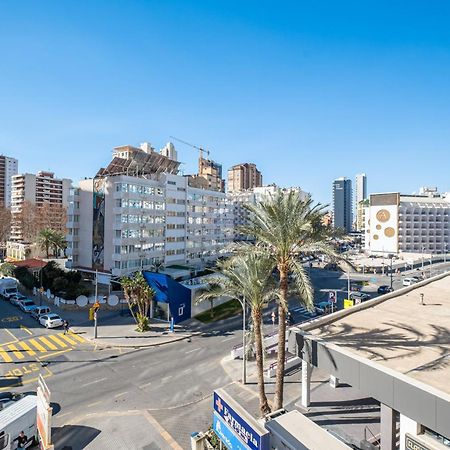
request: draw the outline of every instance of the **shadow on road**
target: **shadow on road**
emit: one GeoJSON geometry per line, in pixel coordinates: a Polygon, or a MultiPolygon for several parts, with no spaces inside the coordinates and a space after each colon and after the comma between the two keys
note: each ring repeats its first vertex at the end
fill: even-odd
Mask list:
{"type": "Polygon", "coordinates": [[[91,427],[79,425],[65,425],[61,427],[52,428],[52,436],[55,447],[55,449],[64,450],[79,450],[83,449],[95,439],[101,432],[100,430],[91,427]]]}

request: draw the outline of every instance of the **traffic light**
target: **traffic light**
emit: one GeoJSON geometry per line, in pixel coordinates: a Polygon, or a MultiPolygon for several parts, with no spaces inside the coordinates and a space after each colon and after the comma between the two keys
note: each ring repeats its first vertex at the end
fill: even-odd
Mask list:
{"type": "Polygon", "coordinates": [[[94,302],[93,309],[95,313],[99,310],[100,306],[99,302],[96,302],[95,304],[94,302]]]}

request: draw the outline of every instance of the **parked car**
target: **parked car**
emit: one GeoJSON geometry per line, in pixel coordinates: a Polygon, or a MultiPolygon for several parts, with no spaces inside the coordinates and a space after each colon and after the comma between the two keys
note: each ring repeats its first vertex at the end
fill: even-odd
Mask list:
{"type": "Polygon", "coordinates": [[[59,327],[63,325],[63,319],[58,315],[54,313],[49,313],[51,314],[46,314],[39,317],[39,323],[45,327],[48,328],[55,328],[59,327]]]}
{"type": "Polygon", "coordinates": [[[315,308],[316,313],[320,315],[321,314],[327,314],[332,312],[334,308],[335,309],[336,309],[333,303],[329,301],[321,301],[323,302],[318,303],[315,308]]]}
{"type": "Polygon", "coordinates": [[[377,291],[379,295],[380,294],[384,294],[392,292],[394,290],[391,286],[385,285],[381,285],[383,286],[379,286],[377,291]]]}
{"type": "Polygon", "coordinates": [[[11,296],[18,293],[17,287],[18,287],[18,280],[12,277],[2,277],[4,278],[0,278],[0,294],[4,299],[9,300],[11,296]]]}
{"type": "Polygon", "coordinates": [[[363,301],[368,300],[370,299],[370,295],[367,294],[362,292],[351,292],[350,295],[350,299],[355,300],[363,301]]]}
{"type": "Polygon", "coordinates": [[[37,307],[35,303],[30,299],[27,298],[22,300],[18,303],[18,305],[22,311],[23,311],[26,313],[30,313],[37,307]]]}
{"type": "Polygon", "coordinates": [[[9,299],[12,305],[19,306],[19,303],[23,300],[27,299],[27,297],[21,294],[17,294],[13,296],[9,298],[9,299]]]}
{"type": "Polygon", "coordinates": [[[51,311],[49,307],[47,306],[36,306],[36,308],[32,311],[31,312],[31,317],[36,318],[34,319],[39,320],[39,317],[43,315],[51,313],[51,311]]]}
{"type": "Polygon", "coordinates": [[[355,292],[360,291],[361,291],[362,286],[360,285],[362,284],[356,283],[351,283],[350,286],[350,290],[355,292]]]}
{"type": "Polygon", "coordinates": [[[411,286],[411,285],[416,283],[420,281],[419,280],[417,277],[407,277],[402,280],[402,285],[405,286],[411,286]]]}

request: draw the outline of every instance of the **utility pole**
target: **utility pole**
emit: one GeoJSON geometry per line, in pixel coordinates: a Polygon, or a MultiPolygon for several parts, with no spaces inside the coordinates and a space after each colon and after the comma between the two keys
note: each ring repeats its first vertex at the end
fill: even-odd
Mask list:
{"type": "Polygon", "coordinates": [[[95,306],[98,304],[98,271],[96,268],[95,277],[95,294],[94,313],[94,338],[97,339],[97,324],[98,326],[97,319],[97,313],[98,307],[95,306]]]}

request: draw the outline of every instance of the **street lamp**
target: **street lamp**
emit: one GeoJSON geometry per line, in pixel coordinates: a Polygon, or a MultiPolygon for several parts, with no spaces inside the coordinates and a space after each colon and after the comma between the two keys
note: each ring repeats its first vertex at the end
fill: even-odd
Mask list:
{"type": "Polygon", "coordinates": [[[243,329],[242,327],[243,335],[243,367],[242,371],[243,385],[247,384],[246,377],[246,309],[245,300],[243,299],[237,298],[242,308],[243,312],[243,329]]]}
{"type": "Polygon", "coordinates": [[[389,254],[388,256],[390,259],[390,288],[393,289],[393,259],[394,255],[393,254],[389,254]]]}
{"type": "Polygon", "coordinates": [[[446,263],[447,247],[447,243],[445,243],[444,246],[444,263],[446,263]]]}
{"type": "Polygon", "coordinates": [[[424,269],[424,252],[425,248],[426,247],[422,246],[422,273],[424,269]]]}

